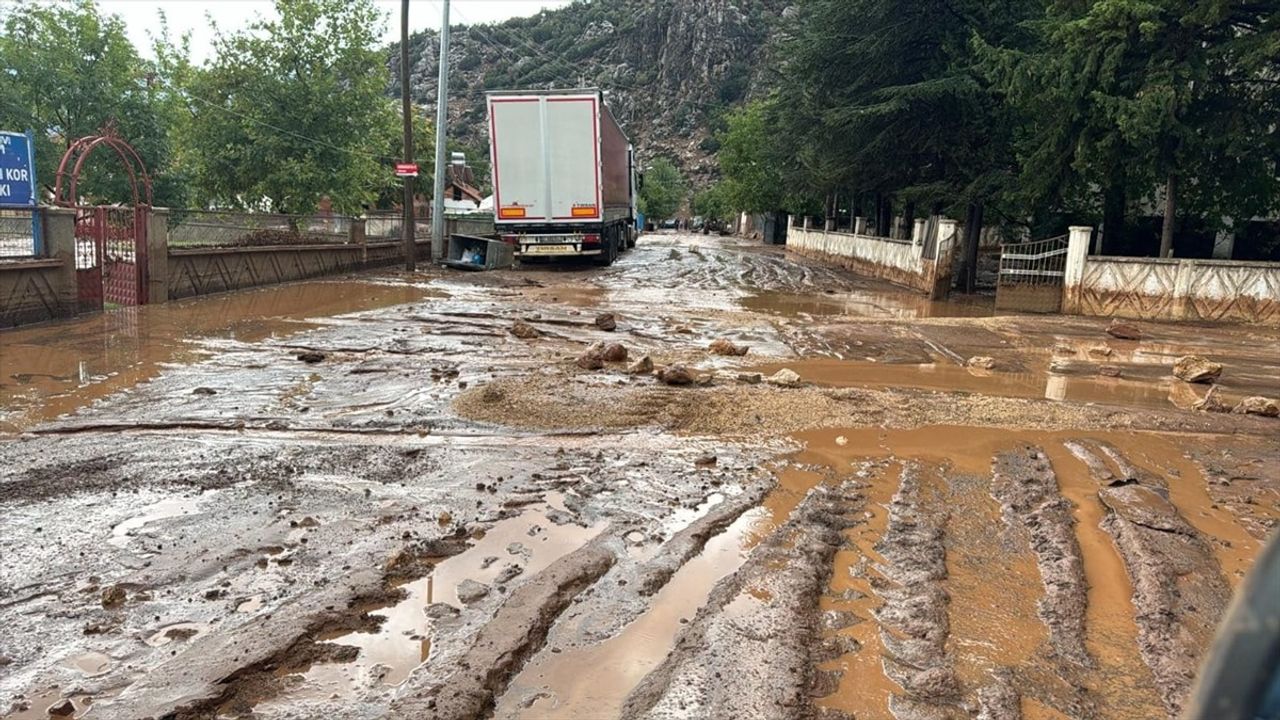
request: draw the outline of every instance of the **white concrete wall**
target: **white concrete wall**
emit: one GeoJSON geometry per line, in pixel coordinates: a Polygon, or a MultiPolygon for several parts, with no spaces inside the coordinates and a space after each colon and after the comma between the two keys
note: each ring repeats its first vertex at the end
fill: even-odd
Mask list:
{"type": "Polygon", "coordinates": [[[938,225],[937,259],[925,258],[924,253],[926,242],[923,221],[915,229],[915,241],[833,231],[813,228],[807,218],[802,226],[792,225],[788,230],[787,246],[789,250],[865,274],[919,290],[935,298],[945,297],[950,290],[952,258],[958,243],[958,227],[955,221],[940,217],[938,225]]]}
{"type": "Polygon", "coordinates": [[[823,230],[792,227],[789,231],[787,246],[793,249],[812,251],[861,261],[906,272],[920,273],[923,269],[922,258],[923,245],[914,244],[909,241],[823,230]]]}
{"type": "Polygon", "coordinates": [[[1178,320],[1240,322],[1280,325],[1280,263],[1217,260],[1087,256],[1088,228],[1072,228],[1064,286],[1064,313],[1156,320],[1178,320]]]}

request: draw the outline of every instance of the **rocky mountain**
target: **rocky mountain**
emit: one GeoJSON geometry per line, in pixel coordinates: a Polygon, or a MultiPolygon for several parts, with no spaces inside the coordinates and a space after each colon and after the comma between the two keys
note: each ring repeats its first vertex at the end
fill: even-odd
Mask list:
{"type": "MultiPolygon", "coordinates": [[[[787,6],[786,0],[579,0],[566,7],[491,25],[453,25],[450,48],[450,135],[479,155],[488,156],[484,93],[489,90],[564,88],[594,86],[605,89],[610,107],[632,140],[642,161],[667,155],[697,184],[708,182],[715,172],[713,130],[724,110],[747,99],[769,68],[768,45],[787,6]]],[[[414,103],[434,109],[438,71],[439,35],[425,31],[410,38],[411,94],[414,103]]],[[[399,44],[390,48],[391,96],[399,97],[399,44]]],[[[466,23],[464,4],[451,19],[466,23]]]]}

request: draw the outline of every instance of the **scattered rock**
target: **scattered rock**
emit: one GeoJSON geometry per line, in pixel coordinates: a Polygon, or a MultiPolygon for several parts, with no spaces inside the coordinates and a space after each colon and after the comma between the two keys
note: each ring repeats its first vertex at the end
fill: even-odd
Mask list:
{"type": "Polygon", "coordinates": [[[1110,357],[1113,353],[1112,347],[1104,346],[1096,346],[1088,349],[1088,354],[1092,356],[1103,357],[1110,357]]]}
{"type": "Polygon", "coordinates": [[[1223,368],[1221,364],[1196,355],[1190,355],[1179,358],[1173,367],[1173,375],[1180,380],[1191,383],[1209,383],[1216,382],[1220,376],[1223,368]]]}
{"type": "Polygon", "coordinates": [[[490,590],[489,586],[470,579],[466,579],[457,586],[457,594],[459,601],[468,605],[472,604],[487,596],[490,590]]]}
{"type": "Polygon", "coordinates": [[[783,368],[767,378],[766,382],[774,386],[791,388],[798,387],[801,383],[800,375],[788,368],[783,368]]]}
{"type": "Polygon", "coordinates": [[[540,337],[541,333],[534,327],[530,324],[522,320],[517,320],[512,326],[510,330],[511,334],[516,337],[522,339],[532,339],[540,337]]]}
{"type": "Polygon", "coordinates": [[[595,343],[587,348],[582,355],[579,356],[576,361],[577,366],[586,370],[597,370],[604,367],[604,346],[600,343],[595,343]]]}
{"type": "Polygon", "coordinates": [[[664,367],[657,372],[657,379],[667,385],[678,386],[686,386],[691,384],[695,381],[693,375],[689,369],[683,365],[677,364],[664,367]]]}
{"type": "Polygon", "coordinates": [[[986,356],[975,356],[969,358],[966,364],[968,367],[986,370],[993,370],[996,364],[993,358],[986,356]]]}
{"type": "Polygon", "coordinates": [[[630,365],[627,370],[628,373],[634,375],[645,375],[653,372],[654,366],[652,359],[647,354],[630,365]]]}
{"type": "Polygon", "coordinates": [[[848,442],[849,442],[847,437],[842,435],[837,437],[835,441],[837,445],[842,447],[847,446],[848,442]]]}
{"type": "Polygon", "coordinates": [[[299,527],[308,528],[318,527],[321,524],[314,517],[310,516],[306,516],[298,523],[299,527]]]}
{"type": "Polygon", "coordinates": [[[1106,334],[1119,339],[1130,340],[1140,340],[1143,336],[1142,330],[1135,324],[1128,322],[1116,320],[1111,322],[1105,329],[1106,334]]]}
{"type": "Polygon", "coordinates": [[[762,373],[739,373],[737,376],[737,380],[743,383],[755,385],[761,383],[763,379],[762,373]]]}
{"type": "Polygon", "coordinates": [[[704,373],[696,376],[694,380],[695,384],[703,387],[712,386],[714,378],[712,374],[708,373],[704,373]]]}
{"type": "Polygon", "coordinates": [[[1195,402],[1192,406],[1193,409],[1206,412],[1219,412],[1223,413],[1231,411],[1231,407],[1227,405],[1218,399],[1215,394],[1217,389],[1216,385],[1211,387],[1204,397],[1195,402]]]}
{"type": "Polygon", "coordinates": [[[1076,354],[1076,350],[1071,346],[1064,344],[1057,344],[1053,349],[1054,353],[1065,355],[1070,355],[1074,356],[1076,354]]]}
{"type": "Polygon", "coordinates": [[[192,394],[196,395],[211,396],[217,394],[215,390],[211,388],[207,387],[197,387],[192,390],[192,394]]]}
{"type": "Polygon", "coordinates": [[[712,454],[706,454],[695,459],[694,464],[699,467],[709,467],[717,464],[717,457],[712,454]]]}
{"type": "Polygon", "coordinates": [[[124,588],[117,585],[113,585],[104,589],[101,596],[101,603],[104,608],[109,608],[118,606],[124,603],[127,597],[127,594],[124,588]]]}
{"type": "Polygon", "coordinates": [[[628,354],[626,347],[619,343],[609,343],[603,347],[602,354],[603,359],[607,362],[622,362],[627,360],[628,354]]]}
{"type": "Polygon", "coordinates": [[[459,616],[460,613],[458,609],[446,603],[433,603],[424,610],[426,617],[437,620],[459,616]]]}
{"type": "Polygon", "coordinates": [[[74,715],[76,709],[73,703],[70,699],[63,699],[62,701],[48,708],[47,712],[50,716],[63,717],[70,717],[74,715]]]}
{"type": "Polygon", "coordinates": [[[711,343],[708,349],[712,354],[728,356],[744,356],[749,350],[748,346],[740,346],[725,338],[718,338],[711,343]]]}
{"type": "Polygon", "coordinates": [[[524,572],[524,568],[517,564],[512,563],[505,566],[494,579],[494,584],[504,584],[508,582],[524,572]]]}
{"type": "Polygon", "coordinates": [[[1121,376],[1121,370],[1119,367],[1112,365],[1102,365],[1098,367],[1098,374],[1101,376],[1117,378],[1121,376]]]}
{"type": "Polygon", "coordinates": [[[1280,417],[1280,404],[1276,400],[1260,396],[1251,396],[1243,399],[1240,403],[1236,405],[1232,411],[1235,414],[1242,414],[1257,415],[1267,417],[1280,417]]]}
{"type": "Polygon", "coordinates": [[[326,358],[326,354],[316,351],[305,351],[296,355],[296,359],[308,364],[315,364],[321,362],[326,358]]]}
{"type": "Polygon", "coordinates": [[[616,328],[616,316],[612,313],[604,313],[597,316],[595,320],[595,324],[600,330],[609,331],[614,331],[616,328]]]}
{"type": "Polygon", "coordinates": [[[684,325],[679,325],[675,327],[675,332],[681,334],[693,334],[693,329],[688,326],[684,325]]]}

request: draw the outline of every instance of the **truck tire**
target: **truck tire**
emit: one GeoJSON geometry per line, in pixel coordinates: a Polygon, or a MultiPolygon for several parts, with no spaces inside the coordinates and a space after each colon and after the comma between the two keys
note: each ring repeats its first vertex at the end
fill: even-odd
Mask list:
{"type": "Polygon", "coordinates": [[[610,232],[606,231],[601,254],[595,257],[594,261],[596,265],[604,267],[612,265],[618,254],[618,240],[615,232],[610,232]]]}

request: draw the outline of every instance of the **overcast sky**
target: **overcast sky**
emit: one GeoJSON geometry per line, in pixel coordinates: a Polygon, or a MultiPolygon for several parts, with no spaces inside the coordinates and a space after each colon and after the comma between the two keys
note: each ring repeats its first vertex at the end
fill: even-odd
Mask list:
{"type": "MultiPolygon", "coordinates": [[[[210,56],[212,37],[206,18],[206,11],[213,14],[223,32],[239,29],[252,21],[257,14],[275,15],[270,0],[97,0],[102,12],[119,15],[127,25],[130,39],[144,56],[150,56],[150,35],[159,31],[158,11],[164,10],[174,36],[191,30],[193,59],[201,63],[210,56]]],[[[534,15],[545,8],[556,8],[569,4],[570,0],[451,0],[451,25],[495,22],[513,17],[534,15]]],[[[438,0],[410,0],[410,17],[411,31],[441,27],[442,3],[438,0]]],[[[375,4],[387,16],[383,36],[386,43],[399,39],[400,0],[374,0],[375,4]]]]}

